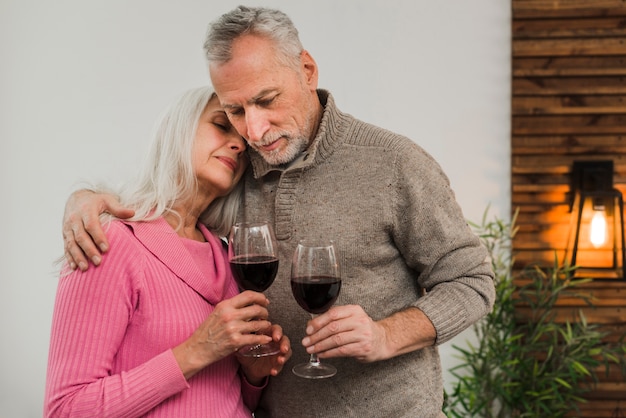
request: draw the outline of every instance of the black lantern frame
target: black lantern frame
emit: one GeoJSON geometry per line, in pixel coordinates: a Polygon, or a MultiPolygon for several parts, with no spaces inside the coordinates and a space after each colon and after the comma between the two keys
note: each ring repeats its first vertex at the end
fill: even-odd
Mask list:
{"type": "Polygon", "coordinates": [[[576,161],[573,165],[571,181],[571,216],[570,233],[567,246],[566,259],[571,266],[577,266],[573,276],[596,279],[624,280],[624,261],[626,257],[626,249],[624,237],[623,202],[622,194],[613,187],[613,161],[576,161]]]}

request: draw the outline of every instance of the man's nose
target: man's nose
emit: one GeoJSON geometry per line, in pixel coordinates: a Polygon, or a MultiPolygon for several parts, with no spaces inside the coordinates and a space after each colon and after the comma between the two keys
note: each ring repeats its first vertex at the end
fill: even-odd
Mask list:
{"type": "Polygon", "coordinates": [[[262,111],[251,109],[246,112],[246,128],[247,134],[246,138],[251,142],[256,142],[260,141],[268,130],[270,125],[268,120],[262,111]]]}

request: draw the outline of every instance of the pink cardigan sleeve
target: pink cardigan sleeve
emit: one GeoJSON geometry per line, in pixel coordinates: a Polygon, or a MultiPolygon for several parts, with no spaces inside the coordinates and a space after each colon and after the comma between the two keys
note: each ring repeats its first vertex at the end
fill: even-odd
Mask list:
{"type": "Polygon", "coordinates": [[[60,278],[53,316],[44,412],[46,417],[87,416],[128,417],[142,415],[169,397],[187,388],[188,384],[181,372],[171,351],[167,350],[136,367],[118,374],[111,374],[113,362],[137,302],[137,277],[140,273],[140,257],[133,258],[134,241],[123,238],[124,234],[119,227],[113,227],[108,231],[112,249],[104,256],[108,258],[99,268],[91,268],[86,272],[75,271],[60,278]]]}
{"type": "Polygon", "coordinates": [[[256,386],[249,383],[241,371],[240,374],[242,385],[242,395],[244,403],[248,408],[254,411],[258,405],[263,391],[266,388],[269,381],[269,377],[266,377],[265,380],[261,386],[256,386]]]}

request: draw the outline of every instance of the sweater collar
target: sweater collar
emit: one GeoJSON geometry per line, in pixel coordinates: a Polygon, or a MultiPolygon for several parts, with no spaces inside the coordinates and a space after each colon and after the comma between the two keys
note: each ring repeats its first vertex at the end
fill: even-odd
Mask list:
{"type": "Polygon", "coordinates": [[[343,131],[346,127],[342,123],[343,115],[337,108],[331,94],[327,90],[319,89],[317,91],[318,97],[324,109],[322,117],[316,136],[308,148],[300,158],[291,163],[274,166],[267,163],[258,153],[249,148],[250,161],[253,172],[255,178],[260,178],[272,171],[278,171],[282,172],[297,168],[300,169],[317,164],[327,159],[334,151],[343,138],[343,131]]]}
{"type": "Polygon", "coordinates": [[[150,252],[158,259],[173,273],[192,288],[206,300],[215,305],[225,297],[233,280],[226,259],[225,251],[220,239],[210,232],[205,226],[200,223],[198,225],[206,240],[210,245],[213,255],[213,259],[215,266],[215,277],[206,277],[197,265],[179,236],[163,218],[158,218],[152,221],[127,222],[122,221],[132,229],[135,236],[143,245],[150,252]]]}

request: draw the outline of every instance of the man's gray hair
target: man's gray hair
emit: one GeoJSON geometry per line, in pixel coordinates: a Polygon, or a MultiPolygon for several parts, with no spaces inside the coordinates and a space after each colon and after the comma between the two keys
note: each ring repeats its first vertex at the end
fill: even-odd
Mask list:
{"type": "Polygon", "coordinates": [[[303,49],[297,30],[289,17],[284,13],[278,10],[266,8],[241,6],[223,15],[209,25],[204,47],[205,54],[209,62],[224,63],[229,61],[232,57],[232,44],[234,40],[243,35],[257,35],[273,41],[277,51],[277,57],[280,62],[289,66],[297,66],[299,57],[303,49]]]}

